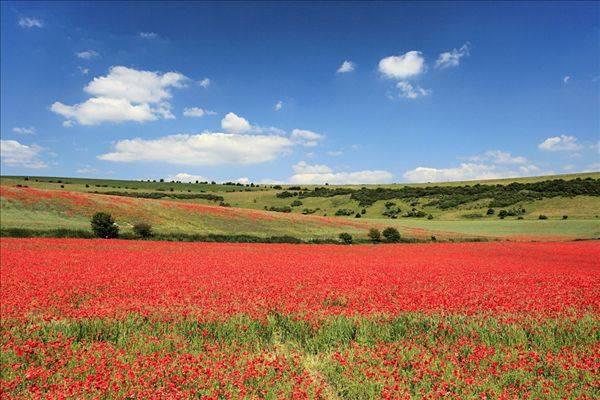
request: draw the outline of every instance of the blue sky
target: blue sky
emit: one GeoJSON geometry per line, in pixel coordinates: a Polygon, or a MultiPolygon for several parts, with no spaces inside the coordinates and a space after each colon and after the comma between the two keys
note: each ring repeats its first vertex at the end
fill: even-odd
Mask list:
{"type": "Polygon", "coordinates": [[[163,178],[308,183],[364,183],[459,180],[600,170],[598,142],[600,137],[600,15],[599,3],[440,3],[162,3],[49,3],[1,2],[1,104],[2,174],[152,179],[163,178]]]}

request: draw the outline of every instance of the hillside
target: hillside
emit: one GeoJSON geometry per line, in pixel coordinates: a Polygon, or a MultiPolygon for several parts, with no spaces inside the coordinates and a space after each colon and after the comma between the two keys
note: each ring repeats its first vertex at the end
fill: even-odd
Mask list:
{"type": "Polygon", "coordinates": [[[95,211],[108,211],[115,216],[123,231],[128,231],[138,221],[150,222],[158,233],[240,234],[264,237],[289,235],[306,240],[335,238],[341,232],[345,231],[364,239],[370,227],[396,226],[405,237],[429,238],[433,235],[440,239],[473,237],[523,239],[527,240],[593,238],[600,237],[600,172],[565,176],[516,179],[510,180],[428,185],[336,186],[293,186],[160,182],[38,177],[1,177],[0,184],[1,227],[6,228],[53,229],[58,228],[89,230],[89,218],[95,211]],[[501,211],[509,214],[500,219],[501,211]],[[548,218],[540,221],[540,214],[548,218]]]}

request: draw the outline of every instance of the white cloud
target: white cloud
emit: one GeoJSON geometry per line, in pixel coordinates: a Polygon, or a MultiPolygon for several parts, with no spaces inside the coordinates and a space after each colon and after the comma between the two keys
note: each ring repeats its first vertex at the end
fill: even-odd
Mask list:
{"type": "Polygon", "coordinates": [[[203,176],[199,175],[195,175],[187,173],[176,173],[178,174],[168,176],[166,179],[168,181],[178,181],[187,183],[192,182],[205,182],[209,181],[209,179],[203,176]]]}
{"type": "Polygon", "coordinates": [[[290,151],[294,144],[288,137],[274,135],[246,135],[230,133],[206,132],[194,135],[184,134],[173,135],[147,140],[139,138],[119,141],[115,144],[113,152],[101,155],[97,158],[108,161],[123,162],[146,161],[164,162],[172,164],[189,165],[257,164],[274,160],[279,156],[290,151]]]}
{"type": "Polygon", "coordinates": [[[549,137],[537,146],[540,150],[549,151],[578,151],[582,149],[582,146],[577,142],[577,138],[573,136],[565,135],[561,135],[559,136],[549,137]]]}
{"type": "Polygon", "coordinates": [[[24,17],[20,18],[18,22],[19,26],[23,27],[24,28],[32,28],[36,27],[41,29],[44,25],[43,21],[36,18],[24,17]]]}
{"type": "Polygon", "coordinates": [[[5,165],[12,166],[17,166],[36,169],[46,168],[47,166],[39,157],[43,150],[40,146],[34,145],[25,145],[13,140],[0,140],[0,158],[5,165]]]}
{"type": "Polygon", "coordinates": [[[77,52],[76,55],[77,57],[82,59],[89,60],[100,55],[100,54],[93,50],[87,50],[85,51],[77,52]]]}
{"type": "Polygon", "coordinates": [[[347,61],[346,59],[337,70],[336,72],[339,73],[346,73],[354,71],[355,67],[355,64],[351,61],[347,61]]]}
{"type": "Polygon", "coordinates": [[[480,162],[484,161],[493,163],[498,164],[525,164],[529,161],[525,157],[519,156],[512,156],[511,153],[498,150],[490,150],[480,155],[465,158],[466,160],[476,162],[480,162]]]}
{"type": "Polygon", "coordinates": [[[139,35],[141,38],[148,39],[154,39],[158,38],[158,34],[153,32],[140,32],[139,35]]]}
{"type": "Polygon", "coordinates": [[[278,111],[282,109],[283,107],[283,102],[280,100],[275,104],[274,109],[276,111],[278,111]]]}
{"type": "Polygon", "coordinates": [[[523,176],[540,175],[542,172],[539,167],[532,165],[522,165],[515,169],[506,169],[494,164],[480,163],[462,163],[457,167],[447,168],[418,167],[404,173],[403,177],[412,182],[433,182],[456,181],[471,180],[494,179],[523,176]]]}
{"type": "Polygon", "coordinates": [[[89,175],[96,174],[100,171],[98,169],[91,167],[88,166],[77,169],[76,171],[78,174],[89,175]]]}
{"type": "Polygon", "coordinates": [[[567,75],[568,76],[564,76],[563,79],[562,78],[564,84],[566,84],[570,81],[571,77],[567,75]]]}
{"type": "Polygon", "coordinates": [[[343,153],[343,151],[339,150],[335,151],[329,151],[328,150],[327,155],[334,157],[341,156],[343,153]]]}
{"type": "Polygon", "coordinates": [[[205,115],[216,115],[216,112],[208,110],[205,110],[201,108],[197,107],[191,107],[189,108],[185,108],[183,114],[184,116],[189,117],[202,117],[205,115]]]}
{"type": "Polygon", "coordinates": [[[78,66],[78,68],[82,74],[83,75],[87,75],[89,72],[89,68],[85,68],[80,66],[78,66]]]}
{"type": "Polygon", "coordinates": [[[212,81],[208,78],[204,78],[198,82],[199,85],[204,88],[208,88],[210,86],[211,82],[212,81]]]}
{"type": "Polygon", "coordinates": [[[155,120],[161,117],[168,119],[175,118],[170,110],[171,106],[167,100],[171,98],[170,88],[181,88],[185,86],[186,77],[180,73],[172,72],[161,74],[149,71],[141,71],[121,66],[110,67],[108,75],[94,78],[83,90],[94,97],[84,102],[70,106],[56,101],[51,107],[52,111],[70,120],[69,124],[76,122],[82,125],[94,125],[106,122],[121,122],[128,121],[143,122],[155,120]]]}
{"type": "Polygon", "coordinates": [[[398,96],[409,99],[415,99],[419,97],[428,96],[432,90],[424,89],[418,86],[414,86],[406,81],[399,81],[396,85],[400,92],[398,96]]]}
{"type": "Polygon", "coordinates": [[[27,127],[15,127],[11,130],[15,133],[21,134],[24,135],[33,135],[36,133],[36,129],[33,127],[25,128],[27,127]]]}
{"type": "Polygon", "coordinates": [[[454,49],[448,52],[444,52],[440,54],[436,62],[435,67],[440,68],[457,67],[460,63],[461,58],[470,55],[470,44],[471,43],[467,42],[458,49],[454,49]]]}
{"type": "Polygon", "coordinates": [[[291,137],[294,141],[301,144],[306,147],[313,147],[317,145],[319,141],[323,140],[326,136],[309,130],[295,129],[292,132],[291,137]]]}
{"type": "Polygon", "coordinates": [[[379,71],[386,77],[394,79],[405,79],[416,76],[425,71],[425,66],[424,59],[420,51],[411,51],[399,56],[392,56],[381,59],[379,63],[379,71]]]}
{"type": "Polygon", "coordinates": [[[234,182],[243,184],[245,185],[250,183],[250,179],[246,177],[242,177],[235,180],[234,181],[234,182]]]}
{"type": "Polygon", "coordinates": [[[239,116],[232,112],[228,112],[222,120],[221,125],[222,129],[232,133],[243,133],[249,131],[252,127],[248,121],[244,118],[239,116]]]}
{"type": "Polygon", "coordinates": [[[350,172],[333,172],[332,169],[325,165],[310,165],[302,161],[293,166],[294,174],[289,178],[290,183],[305,184],[322,184],[326,183],[335,184],[355,184],[378,183],[385,183],[390,182],[393,176],[390,172],[381,170],[369,170],[350,172]]]}

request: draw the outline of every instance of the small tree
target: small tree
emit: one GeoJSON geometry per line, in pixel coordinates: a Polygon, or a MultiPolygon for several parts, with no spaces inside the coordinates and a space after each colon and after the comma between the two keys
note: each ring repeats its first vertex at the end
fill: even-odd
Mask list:
{"type": "Polygon", "coordinates": [[[375,228],[371,228],[368,233],[368,236],[371,241],[375,243],[380,241],[381,239],[381,234],[379,230],[375,228]]]}
{"type": "Polygon", "coordinates": [[[568,219],[568,215],[563,215],[562,218],[564,220],[568,219]]]}
{"type": "Polygon", "coordinates": [[[545,220],[549,218],[545,215],[541,214],[540,214],[538,218],[540,219],[538,220],[545,220]]]}
{"type": "Polygon", "coordinates": [[[495,214],[495,210],[492,208],[488,208],[487,212],[485,213],[488,215],[493,215],[495,214]]]}
{"type": "Polygon", "coordinates": [[[504,219],[507,215],[508,217],[508,212],[506,210],[502,210],[498,213],[498,217],[502,219],[504,219]]]}
{"type": "Polygon", "coordinates": [[[153,235],[152,228],[151,224],[150,224],[146,222],[137,222],[133,227],[133,229],[134,233],[143,238],[147,238],[152,236],[153,235]]]}
{"type": "Polygon", "coordinates": [[[92,230],[97,237],[110,239],[118,237],[118,233],[119,229],[115,222],[113,218],[109,213],[99,212],[94,214],[91,220],[91,226],[92,230]]]}
{"type": "Polygon", "coordinates": [[[396,228],[391,227],[387,227],[382,233],[385,238],[387,242],[394,243],[399,242],[401,238],[401,236],[399,232],[396,228]]]}
{"type": "Polygon", "coordinates": [[[348,233],[344,232],[339,234],[339,238],[343,244],[352,244],[353,240],[352,236],[348,233]]]}

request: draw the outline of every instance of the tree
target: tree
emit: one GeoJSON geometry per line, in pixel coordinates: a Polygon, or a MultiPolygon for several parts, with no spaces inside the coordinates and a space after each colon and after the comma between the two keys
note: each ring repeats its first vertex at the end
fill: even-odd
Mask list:
{"type": "Polygon", "coordinates": [[[92,230],[97,237],[104,238],[114,238],[118,237],[118,233],[119,229],[115,222],[113,218],[109,213],[99,212],[94,214],[91,220],[91,226],[92,230]]]}
{"type": "Polygon", "coordinates": [[[381,233],[378,229],[374,228],[371,228],[368,233],[368,236],[371,241],[375,243],[375,242],[379,242],[381,239],[381,233]]]}
{"type": "Polygon", "coordinates": [[[139,222],[134,225],[133,229],[134,233],[143,238],[147,238],[153,236],[152,227],[149,223],[145,222],[139,222]]]}
{"type": "Polygon", "coordinates": [[[391,227],[387,227],[382,233],[385,238],[387,242],[395,243],[400,241],[401,237],[400,233],[399,232],[396,228],[391,227]]]}
{"type": "Polygon", "coordinates": [[[353,240],[352,236],[348,233],[344,232],[339,234],[339,239],[345,244],[352,244],[353,240]]]}
{"type": "Polygon", "coordinates": [[[540,219],[538,220],[545,220],[549,218],[545,215],[541,214],[540,214],[538,218],[540,219]]]}
{"type": "Polygon", "coordinates": [[[493,215],[495,214],[495,210],[492,208],[488,208],[487,213],[485,214],[489,215],[493,215]]]}
{"type": "Polygon", "coordinates": [[[507,215],[508,217],[508,212],[506,210],[502,210],[498,213],[498,217],[502,219],[504,219],[507,215]]]}

